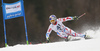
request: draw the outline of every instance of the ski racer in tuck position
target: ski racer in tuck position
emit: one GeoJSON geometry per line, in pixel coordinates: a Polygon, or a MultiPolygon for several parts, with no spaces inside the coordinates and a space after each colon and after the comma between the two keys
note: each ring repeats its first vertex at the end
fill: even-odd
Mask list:
{"type": "Polygon", "coordinates": [[[62,22],[73,20],[76,20],[80,17],[76,16],[72,17],[60,18],[57,19],[55,15],[50,15],[49,20],[51,24],[50,24],[46,34],[46,39],[48,43],[49,41],[49,36],[52,30],[56,32],[58,36],[62,37],[60,38],[65,38],[65,41],[69,41],[70,40],[70,36],[79,37],[87,38],[86,37],[88,36],[85,34],[81,34],[77,33],[71,29],[65,26],[64,25],[62,22]]]}

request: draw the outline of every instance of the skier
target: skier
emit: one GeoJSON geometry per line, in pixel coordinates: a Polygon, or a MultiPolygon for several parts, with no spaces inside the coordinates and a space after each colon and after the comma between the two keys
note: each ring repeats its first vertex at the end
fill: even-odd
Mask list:
{"type": "Polygon", "coordinates": [[[49,19],[51,24],[50,24],[46,34],[46,39],[48,43],[49,41],[49,36],[52,30],[56,32],[58,36],[62,37],[60,38],[65,38],[65,41],[69,41],[71,37],[69,36],[80,37],[86,38],[86,34],[81,34],[77,33],[71,29],[65,26],[64,25],[62,22],[73,20],[77,20],[78,18],[78,16],[70,17],[72,16],[64,18],[59,18],[57,19],[55,15],[50,15],[49,19]]]}

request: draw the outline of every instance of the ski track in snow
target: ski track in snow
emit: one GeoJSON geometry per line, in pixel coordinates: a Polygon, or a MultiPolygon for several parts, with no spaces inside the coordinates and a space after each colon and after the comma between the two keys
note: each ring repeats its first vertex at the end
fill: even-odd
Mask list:
{"type": "Polygon", "coordinates": [[[10,46],[2,48],[0,48],[0,51],[100,51],[100,29],[95,31],[91,30],[86,31],[86,33],[92,36],[93,37],[95,37],[93,39],[89,39],[87,40],[83,39],[78,41],[74,41],[64,42],[66,41],[59,42],[49,43],[45,44],[41,44],[31,45],[33,44],[29,45],[21,45],[19,44],[14,46],[10,46]]]}

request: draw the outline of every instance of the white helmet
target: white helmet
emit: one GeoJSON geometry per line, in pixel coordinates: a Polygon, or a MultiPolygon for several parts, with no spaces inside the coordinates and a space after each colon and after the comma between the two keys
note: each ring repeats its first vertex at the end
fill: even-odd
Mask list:
{"type": "Polygon", "coordinates": [[[57,19],[55,15],[50,15],[49,20],[52,24],[52,21],[55,21],[56,23],[57,19]]]}

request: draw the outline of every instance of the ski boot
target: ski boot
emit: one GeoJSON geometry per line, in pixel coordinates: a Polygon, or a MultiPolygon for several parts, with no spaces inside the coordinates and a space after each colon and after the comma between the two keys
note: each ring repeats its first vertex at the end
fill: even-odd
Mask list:
{"type": "Polygon", "coordinates": [[[89,35],[85,34],[84,37],[86,39],[91,39],[91,37],[89,35]]]}
{"type": "Polygon", "coordinates": [[[68,35],[66,39],[65,40],[65,41],[69,41],[72,37],[73,36],[68,35]]]}

